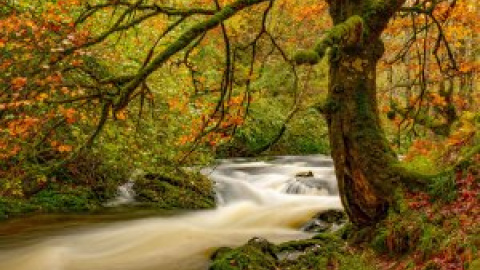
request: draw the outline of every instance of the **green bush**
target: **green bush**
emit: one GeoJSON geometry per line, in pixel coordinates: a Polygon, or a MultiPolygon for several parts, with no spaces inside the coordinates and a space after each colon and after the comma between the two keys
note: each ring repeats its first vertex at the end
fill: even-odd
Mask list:
{"type": "Polygon", "coordinates": [[[37,211],[39,208],[38,206],[24,201],[16,198],[12,198],[2,197],[0,195],[0,220],[6,219],[15,216],[26,213],[37,211]]]}
{"type": "Polygon", "coordinates": [[[83,187],[73,189],[55,190],[44,190],[35,195],[31,200],[31,203],[38,206],[39,210],[43,212],[83,212],[90,211],[95,209],[99,206],[98,202],[94,199],[94,194],[89,188],[83,187]]]}

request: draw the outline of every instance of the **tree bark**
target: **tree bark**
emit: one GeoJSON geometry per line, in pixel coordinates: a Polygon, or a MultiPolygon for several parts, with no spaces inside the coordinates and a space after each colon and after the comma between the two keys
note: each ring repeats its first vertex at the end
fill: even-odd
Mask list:
{"type": "MultiPolygon", "coordinates": [[[[390,204],[393,200],[396,184],[400,182],[401,172],[398,168],[398,161],[387,140],[381,127],[377,105],[376,80],[376,72],[377,62],[383,54],[383,44],[380,39],[380,35],[394,11],[394,7],[388,7],[382,12],[371,12],[369,5],[379,1],[329,0],[331,14],[335,25],[339,25],[352,16],[357,15],[363,18],[364,22],[363,42],[347,48],[340,48],[335,52],[331,53],[329,77],[329,91],[327,120],[329,128],[329,135],[341,199],[346,212],[354,224],[361,226],[367,226],[375,223],[384,217],[390,204]]],[[[400,1],[394,1],[397,7],[400,1]]]]}

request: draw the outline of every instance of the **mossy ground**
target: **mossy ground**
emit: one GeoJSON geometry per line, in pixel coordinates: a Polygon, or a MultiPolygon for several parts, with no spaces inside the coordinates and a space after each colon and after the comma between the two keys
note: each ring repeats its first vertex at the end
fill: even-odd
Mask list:
{"type": "Polygon", "coordinates": [[[479,270],[478,261],[480,257],[480,169],[478,159],[476,164],[458,172],[454,175],[440,179],[442,188],[438,189],[439,183],[433,183],[429,192],[421,193],[405,193],[403,209],[388,216],[375,231],[375,235],[368,246],[381,256],[377,256],[378,269],[384,269],[401,270],[405,269],[420,270],[435,270],[466,269],[479,270]],[[448,180],[451,185],[443,183],[448,180]]]}

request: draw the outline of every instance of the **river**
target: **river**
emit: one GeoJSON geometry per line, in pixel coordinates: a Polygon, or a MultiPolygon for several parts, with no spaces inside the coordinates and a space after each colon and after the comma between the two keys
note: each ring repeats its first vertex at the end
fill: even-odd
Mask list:
{"type": "MultiPolygon", "coordinates": [[[[267,161],[253,161],[238,159],[220,161],[217,167],[203,170],[216,184],[218,204],[217,209],[164,215],[156,215],[127,220],[101,223],[97,222],[83,224],[62,229],[61,224],[49,224],[48,228],[38,233],[30,232],[18,233],[14,236],[0,236],[0,270],[203,270],[208,268],[208,256],[218,246],[236,246],[255,236],[262,237],[274,242],[310,237],[298,228],[318,212],[327,209],[341,209],[340,201],[336,193],[336,184],[331,160],[323,156],[314,156],[291,156],[277,157],[267,161]],[[295,178],[296,173],[312,171],[314,178],[295,178]]],[[[63,223],[59,221],[51,223],[63,223]]]]}

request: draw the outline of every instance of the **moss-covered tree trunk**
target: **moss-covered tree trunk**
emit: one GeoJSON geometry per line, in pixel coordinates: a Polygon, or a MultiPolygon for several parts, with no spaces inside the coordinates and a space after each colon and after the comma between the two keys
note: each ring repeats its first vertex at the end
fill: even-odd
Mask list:
{"type": "Polygon", "coordinates": [[[361,226],[366,226],[376,222],[383,217],[392,201],[394,190],[401,177],[396,165],[398,162],[395,154],[390,147],[381,128],[377,106],[376,87],[376,69],[378,61],[383,54],[383,44],[380,39],[380,35],[391,17],[400,6],[402,1],[350,0],[329,0],[330,12],[337,29],[346,28],[341,25],[356,15],[363,19],[362,25],[350,26],[346,25],[347,29],[343,34],[343,40],[336,38],[342,42],[344,46],[332,46],[329,77],[329,97],[327,118],[332,151],[342,202],[352,222],[361,226]],[[354,39],[349,43],[345,43],[345,39],[354,39]]]}

